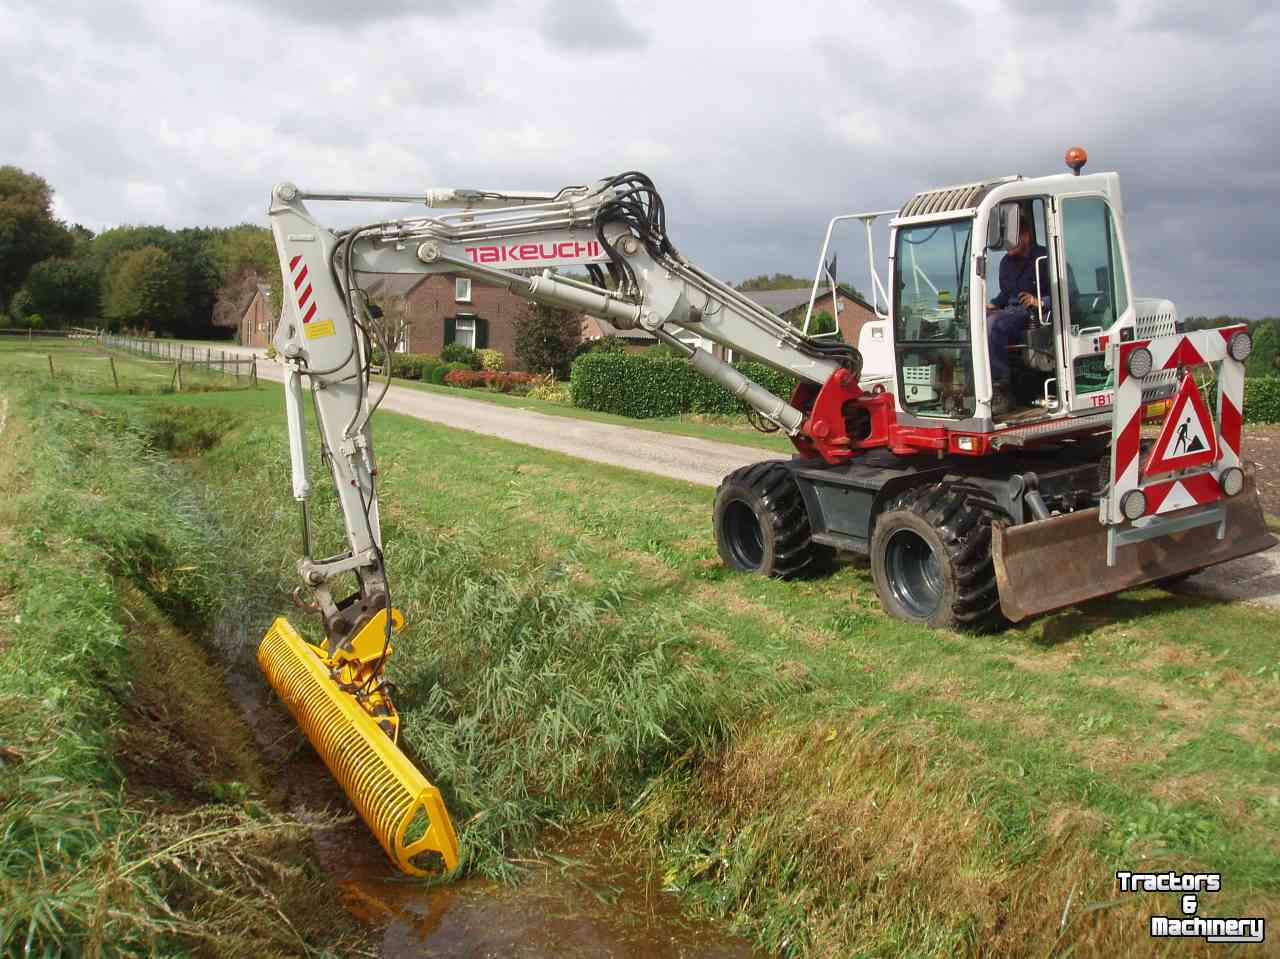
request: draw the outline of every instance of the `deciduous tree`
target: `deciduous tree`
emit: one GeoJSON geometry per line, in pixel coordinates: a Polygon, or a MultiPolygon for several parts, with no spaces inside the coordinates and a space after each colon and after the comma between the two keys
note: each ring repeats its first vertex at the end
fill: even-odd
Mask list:
{"type": "Polygon", "coordinates": [[[185,308],[186,279],[170,254],[156,246],[146,246],[117,255],[109,264],[104,284],[103,313],[113,325],[157,330],[172,333],[180,326],[185,308]]]}
{"type": "Polygon", "coordinates": [[[91,260],[59,257],[44,260],[32,267],[27,277],[24,289],[29,293],[31,308],[49,318],[62,323],[87,320],[96,316],[98,311],[99,273],[91,260]]]}
{"type": "Polygon", "coordinates": [[[62,223],[54,217],[52,209],[52,191],[45,179],[12,166],[2,166],[0,170],[0,313],[5,311],[12,296],[22,285],[32,266],[45,259],[70,253],[73,243],[72,238],[62,223]]]}

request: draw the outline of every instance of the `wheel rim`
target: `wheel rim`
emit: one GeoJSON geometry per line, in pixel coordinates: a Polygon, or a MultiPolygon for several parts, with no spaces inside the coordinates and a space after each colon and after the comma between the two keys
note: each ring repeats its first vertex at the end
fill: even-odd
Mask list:
{"type": "Polygon", "coordinates": [[[933,549],[925,539],[913,530],[901,529],[892,534],[886,546],[886,570],[889,586],[895,598],[910,614],[921,619],[928,619],[938,608],[941,602],[944,580],[941,564],[933,549]]]}
{"type": "Polygon", "coordinates": [[[763,532],[757,516],[747,503],[739,500],[732,503],[725,510],[723,518],[726,541],[736,563],[745,569],[755,570],[761,567],[764,554],[763,532]]]}

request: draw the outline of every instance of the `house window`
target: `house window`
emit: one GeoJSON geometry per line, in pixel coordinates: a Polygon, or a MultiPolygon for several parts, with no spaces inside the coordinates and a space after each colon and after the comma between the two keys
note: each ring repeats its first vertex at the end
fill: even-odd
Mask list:
{"type": "Polygon", "coordinates": [[[476,345],[476,318],[472,316],[460,316],[455,319],[455,337],[453,342],[474,349],[476,345]]]}
{"type": "Polygon", "coordinates": [[[673,334],[681,343],[694,349],[701,349],[706,347],[708,342],[697,334],[686,330],[682,330],[673,334]]]}
{"type": "Polygon", "coordinates": [[[725,347],[724,352],[724,358],[725,362],[732,364],[736,363],[738,359],[737,351],[731,348],[725,347]]]}
{"type": "Polygon", "coordinates": [[[472,282],[470,278],[455,278],[455,301],[462,303],[470,303],[472,298],[471,287],[472,282]]]}

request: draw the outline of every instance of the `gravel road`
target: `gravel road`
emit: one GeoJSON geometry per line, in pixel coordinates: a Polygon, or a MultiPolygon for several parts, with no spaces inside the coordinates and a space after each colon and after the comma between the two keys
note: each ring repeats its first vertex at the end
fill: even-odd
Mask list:
{"type": "MultiPolygon", "coordinates": [[[[393,386],[388,392],[382,408],[440,424],[550,450],[601,463],[633,469],[712,487],[717,486],[725,474],[741,466],[775,456],[766,450],[651,431],[633,427],[580,420],[505,407],[476,400],[393,386]]],[[[1176,587],[1178,592],[1212,598],[1257,602],[1280,610],[1280,547],[1204,571],[1176,587]]],[[[284,368],[273,362],[259,363],[259,376],[282,382],[284,368]]],[[[236,353],[262,356],[262,351],[234,347],[236,353]]]]}

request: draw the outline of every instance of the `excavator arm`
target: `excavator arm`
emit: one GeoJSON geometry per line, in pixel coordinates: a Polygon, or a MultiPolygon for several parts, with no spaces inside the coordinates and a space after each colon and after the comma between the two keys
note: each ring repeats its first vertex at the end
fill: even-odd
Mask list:
{"type": "Polygon", "coordinates": [[[455,273],[508,289],[537,302],[586,313],[622,329],[642,329],[686,356],[693,367],[725,387],[768,421],[785,430],[801,449],[838,462],[852,454],[843,412],[847,400],[857,396],[861,357],[854,347],[812,339],[681,256],[667,237],[663,201],[647,176],[630,172],[586,186],[569,186],[551,193],[438,189],[414,195],[306,192],[287,182],[274,187],[269,217],[284,279],[284,305],[273,341],[286,367],[285,393],[293,494],[300,508],[303,554],[298,563],[303,604],[319,613],[326,633],[323,645],[307,644],[284,618],[277,620],[260,647],[258,662],[391,857],[404,871],[419,871],[412,861],[419,852],[438,851],[451,869],[458,861],[457,843],[440,795],[394,746],[399,724],[383,669],[403,617],[395,610],[382,552],[371,419],[383,394],[370,376],[374,348],[390,353],[392,344],[375,342],[368,288],[385,277],[455,273]],[[304,391],[310,392],[321,452],[343,516],[347,549],[335,556],[314,558],[308,503],[311,491],[304,391]],[[377,221],[335,232],[320,224],[305,206],[307,200],[420,206],[454,212],[377,221]],[[675,335],[685,329],[796,377],[802,384],[790,400],[775,395],[708,351],[688,346],[675,335]],[[425,811],[431,825],[422,838],[407,837],[408,820],[425,811]],[[335,581],[353,575],[356,589],[341,600],[334,596],[335,581]],[[586,270],[587,282],[555,271],[586,270]]]}

